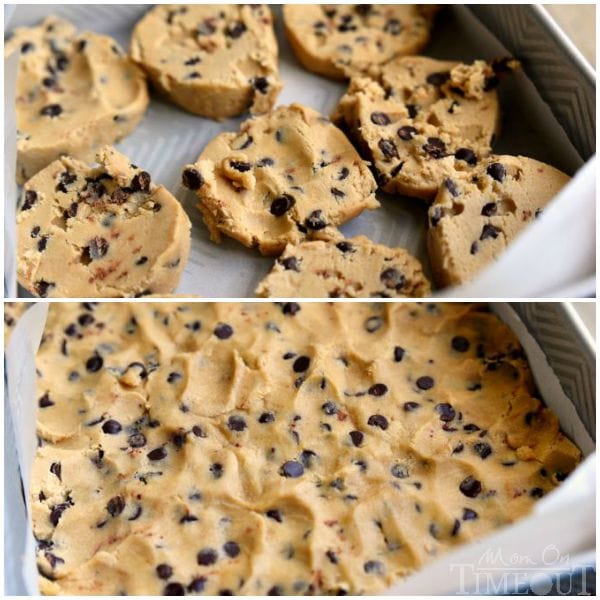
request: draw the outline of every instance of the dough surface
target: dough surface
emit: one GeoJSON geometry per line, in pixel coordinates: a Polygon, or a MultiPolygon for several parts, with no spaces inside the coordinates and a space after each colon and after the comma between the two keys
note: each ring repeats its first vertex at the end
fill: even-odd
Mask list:
{"type": "Polygon", "coordinates": [[[498,81],[495,70],[510,68],[505,60],[491,66],[481,60],[469,65],[418,56],[399,58],[381,67],[370,76],[355,77],[334,112],[332,120],[353,138],[364,156],[373,162],[378,173],[378,182],[383,191],[417,197],[429,201],[433,199],[443,179],[469,167],[490,152],[492,140],[499,127],[499,101],[494,88],[498,81]]]}
{"type": "Polygon", "coordinates": [[[270,272],[261,282],[256,291],[257,296],[279,298],[314,298],[425,297],[431,295],[431,288],[419,261],[402,248],[392,248],[377,244],[362,235],[348,240],[343,239],[327,241],[308,241],[287,247],[270,272]]]}
{"type": "Polygon", "coordinates": [[[492,314],[480,307],[457,304],[350,303],[223,304],[144,303],[52,304],[43,342],[38,353],[38,446],[29,492],[42,592],[49,594],[270,594],[376,593],[457,545],[475,540],[523,516],[574,469],[581,452],[560,432],[557,417],[536,398],[532,377],[516,337],[492,314]]]}
{"type": "Polygon", "coordinates": [[[544,208],[570,179],[567,175],[548,165],[527,157],[502,155],[489,157],[474,169],[464,173],[461,179],[446,179],[429,211],[428,247],[434,278],[439,287],[458,285],[467,281],[488,264],[497,259],[526,226],[541,215],[544,208]]]}
{"type": "Polygon", "coordinates": [[[196,192],[200,200],[199,207],[213,240],[219,243],[222,232],[249,247],[257,247],[262,254],[280,254],[287,243],[296,243],[311,237],[330,237],[338,234],[336,227],[356,216],[366,209],[380,206],[375,197],[375,181],[367,166],[342,132],[315,110],[296,104],[286,107],[280,107],[265,115],[244,121],[237,133],[222,133],[207,144],[195,164],[184,166],[183,184],[196,192]]]}
{"type": "Polygon", "coordinates": [[[177,285],[188,255],[190,246],[190,221],[180,204],[164,187],[153,184],[150,175],[136,166],[112,147],[106,146],[97,154],[98,168],[68,157],[55,161],[26,182],[17,216],[17,273],[19,283],[34,295],[44,297],[120,297],[172,292],[177,285]]]}
{"type": "Polygon", "coordinates": [[[129,58],[110,37],[89,32],[78,34],[70,22],[52,16],[45,19],[41,25],[33,28],[18,28],[5,46],[5,58],[16,51],[20,53],[16,95],[17,142],[17,180],[20,185],[63,154],[85,161],[92,161],[96,152],[102,145],[114,143],[134,130],[145,113],[149,100],[145,75],[129,58]]]}
{"type": "Polygon", "coordinates": [[[298,59],[306,69],[336,79],[343,79],[365,72],[374,65],[382,64],[397,56],[416,54],[423,49],[429,40],[434,16],[438,9],[435,5],[390,4],[386,5],[303,5],[285,4],[283,8],[284,22],[288,39],[298,59]]]}
{"type": "Polygon", "coordinates": [[[273,19],[268,5],[158,5],[147,13],[134,29],[131,44],[131,57],[145,69],[154,85],[175,103],[190,112],[207,117],[218,119],[239,115],[249,109],[253,113],[264,113],[271,109],[282,86],[278,69],[278,49],[273,27],[273,19]]]}

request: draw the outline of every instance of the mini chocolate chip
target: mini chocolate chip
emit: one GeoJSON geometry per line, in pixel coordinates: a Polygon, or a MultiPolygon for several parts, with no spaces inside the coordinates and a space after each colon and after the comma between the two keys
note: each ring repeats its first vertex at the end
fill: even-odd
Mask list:
{"type": "Polygon", "coordinates": [[[373,112],[370,117],[372,123],[377,125],[384,126],[390,124],[391,120],[387,114],[382,112],[373,112]]]}
{"type": "Polygon", "coordinates": [[[434,380],[432,377],[426,376],[422,376],[417,379],[416,384],[419,389],[423,390],[427,390],[431,389],[434,385],[434,380]]]}
{"type": "Polygon", "coordinates": [[[148,192],[150,188],[151,180],[151,176],[146,171],[142,171],[135,175],[131,181],[131,189],[135,192],[148,192]]]}
{"type": "Polygon", "coordinates": [[[529,496],[533,498],[540,498],[545,495],[544,494],[544,490],[543,489],[538,487],[535,487],[530,490],[529,496]]]}
{"type": "Polygon", "coordinates": [[[411,140],[417,133],[417,129],[412,126],[403,126],[398,129],[397,133],[400,138],[405,141],[411,140]]]}
{"type": "Polygon", "coordinates": [[[470,347],[470,343],[466,337],[462,336],[454,336],[451,341],[451,346],[455,351],[463,353],[468,351],[470,347]]]}
{"type": "Polygon", "coordinates": [[[43,236],[39,239],[37,244],[37,248],[39,252],[43,252],[46,248],[47,246],[47,242],[49,238],[50,237],[46,235],[44,236],[43,236]]]}
{"type": "Polygon", "coordinates": [[[157,565],[156,570],[157,574],[160,579],[168,579],[172,576],[173,572],[173,570],[171,566],[165,563],[164,563],[157,565]]]}
{"type": "Polygon", "coordinates": [[[167,378],[167,382],[170,384],[176,383],[176,382],[181,380],[182,379],[182,375],[180,373],[176,372],[170,372],[167,378]]]}
{"type": "Polygon", "coordinates": [[[375,415],[371,415],[367,421],[368,425],[379,428],[383,430],[387,429],[389,425],[388,421],[386,417],[382,415],[377,414],[375,415]]]}
{"type": "Polygon", "coordinates": [[[223,473],[223,465],[219,463],[213,463],[209,468],[210,471],[215,479],[218,479],[222,477],[223,473]]]}
{"type": "Polygon", "coordinates": [[[55,527],[57,526],[61,518],[64,511],[71,506],[67,503],[62,503],[53,507],[50,514],[50,520],[51,524],[55,527]]]}
{"type": "Polygon", "coordinates": [[[107,504],[106,509],[109,514],[113,517],[116,517],[122,513],[125,507],[126,503],[122,496],[116,496],[111,498],[107,504]]]}
{"type": "Polygon", "coordinates": [[[86,370],[92,373],[97,372],[103,367],[103,359],[100,355],[96,354],[90,358],[86,362],[86,370]]]}
{"type": "Polygon", "coordinates": [[[475,166],[477,163],[477,158],[475,154],[471,149],[465,148],[460,148],[456,150],[455,155],[455,160],[460,160],[465,162],[471,166],[475,166]]]}
{"type": "Polygon", "coordinates": [[[504,166],[500,163],[495,162],[488,165],[486,170],[487,174],[497,181],[501,183],[503,182],[506,176],[506,170],[504,166]]]}
{"type": "Polygon", "coordinates": [[[397,463],[392,466],[390,470],[391,474],[396,478],[404,479],[409,477],[409,472],[407,466],[397,463]]]}
{"type": "Polygon", "coordinates": [[[208,437],[205,431],[199,426],[195,424],[192,428],[192,433],[197,437],[204,438],[208,437]]]}
{"type": "Polygon", "coordinates": [[[430,73],[426,78],[427,83],[438,87],[442,85],[448,81],[450,77],[450,71],[445,71],[441,72],[430,73]]]}
{"type": "Polygon", "coordinates": [[[397,291],[401,290],[405,283],[405,278],[403,274],[395,268],[389,268],[380,273],[380,281],[385,284],[386,288],[390,289],[394,289],[397,291]]]}
{"type": "Polygon", "coordinates": [[[50,399],[49,394],[47,391],[45,394],[41,396],[38,400],[38,406],[41,408],[46,408],[55,405],[55,403],[50,399]]]}
{"type": "Polygon", "coordinates": [[[101,237],[93,237],[86,249],[86,253],[88,257],[92,260],[97,260],[105,256],[109,249],[109,244],[107,240],[101,237]]]}
{"type": "Polygon", "coordinates": [[[48,294],[51,289],[55,287],[55,284],[44,280],[36,281],[34,285],[36,294],[40,297],[45,298],[48,294]]]}
{"type": "Polygon", "coordinates": [[[304,223],[307,228],[314,231],[321,230],[327,227],[327,222],[323,219],[321,210],[316,210],[311,212],[309,216],[305,219],[304,223]]]}
{"type": "Polygon", "coordinates": [[[363,566],[365,573],[373,573],[380,574],[383,570],[383,565],[380,561],[374,560],[366,561],[363,566]]]}
{"type": "Polygon", "coordinates": [[[302,309],[301,308],[299,304],[295,302],[288,302],[283,304],[282,311],[284,315],[288,315],[293,316],[302,309]]]}
{"type": "Polygon", "coordinates": [[[262,424],[267,424],[273,422],[274,422],[275,418],[274,414],[271,412],[264,412],[258,417],[258,422],[262,424]]]}
{"type": "Polygon", "coordinates": [[[284,259],[280,260],[280,262],[283,266],[285,270],[292,270],[298,272],[299,272],[298,263],[296,257],[291,256],[284,259]]]}
{"type": "Polygon", "coordinates": [[[227,541],[223,546],[223,550],[226,555],[230,558],[234,558],[238,556],[241,552],[240,547],[235,541],[227,541]]]}
{"type": "Polygon", "coordinates": [[[275,163],[274,159],[267,157],[266,157],[257,161],[256,166],[259,167],[264,167],[273,166],[275,163]]]}
{"type": "Polygon", "coordinates": [[[287,194],[283,194],[273,200],[270,207],[270,211],[274,216],[278,217],[282,216],[295,205],[295,199],[291,195],[287,194]]]}
{"type": "Polygon", "coordinates": [[[311,468],[313,461],[313,459],[317,456],[315,452],[311,450],[306,449],[301,452],[300,456],[300,460],[305,468],[311,468]]]}
{"type": "Polygon", "coordinates": [[[369,388],[368,393],[371,395],[378,397],[382,396],[386,394],[388,390],[388,388],[385,384],[381,383],[376,383],[369,388]]]}
{"type": "Polygon", "coordinates": [[[57,117],[63,112],[62,106],[58,104],[52,104],[45,106],[40,110],[40,115],[47,116],[52,118],[57,117]]]}
{"type": "Polygon", "coordinates": [[[473,242],[470,248],[470,254],[473,255],[477,254],[478,250],[479,247],[477,242],[473,242]]]}
{"type": "Polygon", "coordinates": [[[482,442],[478,442],[473,445],[474,451],[479,455],[481,459],[485,459],[492,453],[492,449],[489,443],[482,442]]]}
{"type": "Polygon", "coordinates": [[[128,444],[133,448],[138,448],[143,447],[146,443],[146,439],[143,434],[138,432],[131,435],[128,439],[128,444]]]}
{"type": "Polygon", "coordinates": [[[355,251],[354,247],[351,243],[346,241],[343,241],[336,244],[336,248],[342,252],[343,253],[353,252],[355,251]]]}
{"type": "Polygon", "coordinates": [[[250,163],[242,161],[231,160],[230,163],[231,167],[235,170],[239,172],[245,172],[249,171],[252,167],[250,163]]]}
{"type": "Polygon", "coordinates": [[[68,58],[64,55],[59,55],[56,60],[56,68],[60,71],[64,71],[68,68],[69,62],[68,58]]]}
{"type": "Polygon", "coordinates": [[[62,473],[61,463],[59,462],[55,462],[51,464],[50,468],[50,472],[55,475],[58,479],[60,481],[62,481],[61,475],[62,473]]]}
{"type": "Polygon", "coordinates": [[[265,512],[267,517],[276,521],[277,522],[282,523],[283,519],[282,517],[282,513],[277,509],[270,509],[265,512]]]}
{"type": "Polygon", "coordinates": [[[349,434],[353,444],[355,447],[359,447],[363,444],[364,435],[362,432],[355,430],[349,432],[349,434]]]}
{"type": "Polygon", "coordinates": [[[303,465],[299,462],[295,461],[286,461],[282,466],[279,474],[287,478],[296,478],[301,477],[304,473],[304,469],[303,465]]]}
{"type": "Polygon", "coordinates": [[[423,146],[423,150],[430,156],[435,159],[439,159],[443,158],[446,154],[446,146],[444,142],[440,139],[435,137],[429,137],[426,144],[423,146]]]}
{"type": "Polygon", "coordinates": [[[435,406],[436,411],[440,416],[440,420],[446,422],[450,422],[455,418],[456,414],[455,410],[450,403],[440,403],[435,406]]]}
{"type": "Polygon", "coordinates": [[[417,116],[419,108],[417,105],[409,104],[407,104],[406,107],[408,111],[409,115],[410,118],[413,119],[417,116]]]}
{"type": "Polygon", "coordinates": [[[167,450],[163,447],[158,447],[148,453],[147,456],[149,460],[156,461],[164,459],[167,455],[167,450]]]}
{"type": "Polygon", "coordinates": [[[337,198],[341,198],[345,197],[345,193],[337,188],[333,187],[330,190],[332,195],[337,198]]]}
{"type": "Polygon", "coordinates": [[[188,586],[188,591],[193,592],[199,593],[203,591],[205,587],[206,581],[206,577],[195,577],[188,586]]]}
{"type": "Polygon", "coordinates": [[[381,139],[378,143],[378,147],[386,158],[399,158],[399,156],[397,148],[393,141],[388,139],[381,139]]]}
{"type": "Polygon", "coordinates": [[[236,21],[228,24],[225,30],[225,35],[233,39],[237,39],[243,35],[246,30],[246,25],[240,21],[236,21]]]}
{"type": "Polygon", "coordinates": [[[337,179],[341,181],[342,180],[346,179],[349,175],[350,172],[348,168],[346,167],[342,167],[339,172],[338,175],[337,179]]]}
{"type": "Polygon", "coordinates": [[[214,330],[214,335],[219,339],[224,340],[229,338],[234,334],[233,328],[229,325],[225,323],[219,323],[214,330]]]}
{"type": "Polygon", "coordinates": [[[478,496],[482,489],[481,482],[476,479],[472,476],[468,476],[460,483],[459,488],[462,494],[468,497],[473,498],[478,496]]]}
{"type": "Polygon", "coordinates": [[[388,18],[384,26],[384,32],[386,32],[393,36],[399,36],[403,29],[403,24],[396,18],[388,18]]]}
{"type": "Polygon", "coordinates": [[[322,404],[321,408],[326,415],[330,416],[334,415],[338,413],[338,408],[335,403],[331,402],[332,401],[328,401],[323,404],[322,404]]]}
{"type": "Polygon", "coordinates": [[[21,211],[30,210],[37,201],[37,193],[33,190],[26,190],[24,194],[24,200],[21,209],[21,211]]]}
{"type": "Polygon", "coordinates": [[[197,563],[202,566],[208,566],[212,565],[216,563],[218,559],[218,555],[215,549],[209,548],[204,548],[198,552],[197,557],[197,563]]]}
{"type": "Polygon", "coordinates": [[[21,46],[20,50],[22,54],[25,54],[32,51],[35,47],[33,43],[29,42],[24,42],[21,46]]]}
{"type": "Polygon", "coordinates": [[[267,93],[269,87],[269,83],[266,77],[259,76],[261,77],[256,77],[251,80],[251,84],[253,88],[263,94],[267,93]]]}
{"type": "Polygon", "coordinates": [[[270,596],[279,596],[283,595],[283,589],[279,586],[273,586],[267,591],[267,595],[270,596]]]}
{"type": "Polygon", "coordinates": [[[404,403],[403,408],[405,412],[412,412],[415,410],[419,409],[421,406],[419,403],[410,401],[404,403]]]}
{"type": "Polygon", "coordinates": [[[119,433],[122,429],[122,427],[118,421],[114,420],[108,420],[103,423],[102,428],[103,432],[107,434],[111,434],[111,435],[119,433]]]}
{"type": "Polygon", "coordinates": [[[247,426],[245,419],[239,416],[232,415],[228,419],[228,423],[227,421],[228,428],[232,431],[240,432],[245,430],[247,426]]]}
{"type": "Polygon", "coordinates": [[[204,183],[204,179],[201,174],[198,170],[192,167],[187,167],[182,173],[182,182],[185,187],[191,190],[198,190],[204,183]]]}
{"type": "Polygon", "coordinates": [[[499,229],[494,226],[490,224],[485,224],[482,229],[482,232],[479,239],[483,241],[487,239],[496,239],[499,233],[499,229]]]}
{"type": "Polygon", "coordinates": [[[457,197],[461,194],[455,182],[451,179],[447,177],[444,181],[444,185],[449,192],[453,197],[457,197]]]}
{"type": "Polygon", "coordinates": [[[402,361],[405,354],[405,349],[397,345],[394,349],[394,361],[396,362],[400,362],[402,361]]]}
{"type": "Polygon", "coordinates": [[[175,582],[171,582],[166,586],[164,590],[163,595],[167,596],[176,595],[185,595],[185,590],[182,584],[175,582]]]}
{"type": "Polygon", "coordinates": [[[471,433],[472,432],[480,431],[480,427],[475,424],[471,423],[464,425],[463,430],[471,433]]]}
{"type": "Polygon", "coordinates": [[[497,212],[497,204],[494,202],[489,202],[491,203],[487,203],[482,207],[481,214],[481,215],[485,216],[490,217],[496,214],[497,212]]]}
{"type": "Polygon", "coordinates": [[[305,372],[309,369],[310,365],[310,358],[306,356],[300,356],[294,361],[293,366],[293,370],[297,373],[301,373],[305,372]]]}
{"type": "Polygon", "coordinates": [[[478,514],[474,510],[467,508],[463,508],[463,513],[462,518],[464,521],[471,520],[475,520],[478,518],[478,514]]]}

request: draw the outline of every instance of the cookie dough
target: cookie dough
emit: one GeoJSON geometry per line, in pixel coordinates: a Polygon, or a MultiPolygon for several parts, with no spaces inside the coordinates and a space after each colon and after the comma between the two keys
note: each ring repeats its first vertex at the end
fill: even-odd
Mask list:
{"type": "Polygon", "coordinates": [[[4,347],[6,348],[9,344],[12,333],[18,321],[27,308],[32,305],[30,303],[22,302],[3,302],[4,318],[4,347]]]}
{"type": "Polygon", "coordinates": [[[395,57],[420,53],[428,41],[437,7],[433,5],[392,4],[388,5],[287,5],[283,6],[284,23],[288,39],[298,59],[306,69],[336,79],[343,79],[365,72],[374,65],[382,64],[395,57]]]}
{"type": "Polygon", "coordinates": [[[278,49],[273,27],[273,18],[267,5],[160,5],[150,10],[136,26],[133,32],[130,51],[133,60],[145,69],[156,88],[178,105],[192,113],[216,119],[238,115],[249,109],[253,113],[264,113],[271,109],[282,86],[278,69],[278,49]]]}
{"type": "Polygon", "coordinates": [[[98,154],[99,167],[92,167],[69,157],[64,157],[50,164],[25,184],[17,218],[18,238],[18,282],[33,294],[42,297],[120,297],[172,292],[177,285],[188,256],[190,245],[190,221],[178,201],[162,186],[153,184],[149,175],[111,147],[104,147],[98,154]]]}
{"type": "Polygon", "coordinates": [[[110,37],[89,32],[77,34],[75,27],[68,21],[50,16],[41,25],[33,28],[18,28],[5,44],[5,57],[15,52],[19,52],[19,65],[16,86],[17,151],[17,180],[20,185],[63,154],[85,161],[92,161],[99,146],[117,141],[133,131],[145,113],[149,100],[145,75],[129,58],[110,37]]]}
{"type": "Polygon", "coordinates": [[[92,305],[53,303],[38,358],[38,445],[29,491],[42,593],[64,595],[267,595],[374,594],[451,549],[482,537],[522,517],[569,475],[580,459],[580,452],[560,431],[558,418],[535,397],[533,378],[516,337],[485,307],[458,304],[372,303],[196,304],[141,302],[92,305]]]}
{"type": "Polygon", "coordinates": [[[382,67],[371,77],[357,77],[352,79],[347,93],[343,96],[332,117],[333,122],[349,133],[365,156],[373,162],[378,173],[380,186],[386,192],[406,195],[432,201],[443,179],[470,167],[490,152],[492,142],[499,126],[499,103],[495,88],[499,80],[499,74],[516,67],[516,62],[505,60],[490,64],[478,60],[470,65],[449,61],[440,61],[425,57],[404,57],[392,61],[382,67]]]}
{"type": "Polygon", "coordinates": [[[271,271],[261,282],[256,291],[257,296],[280,298],[318,298],[420,297],[430,296],[431,292],[430,284],[424,275],[420,262],[402,248],[392,248],[374,243],[363,235],[349,240],[342,239],[329,241],[308,241],[288,246],[271,271]]]}
{"type": "Polygon", "coordinates": [[[376,184],[368,168],[342,132],[314,110],[297,104],[281,107],[265,115],[244,121],[238,133],[222,133],[208,143],[195,164],[186,166],[183,171],[183,184],[196,192],[200,200],[199,207],[214,242],[220,242],[222,232],[249,247],[257,247],[262,254],[280,254],[288,243],[294,244],[308,238],[338,235],[336,227],[356,216],[366,209],[380,206],[374,195],[376,184]]]}
{"type": "Polygon", "coordinates": [[[435,280],[440,287],[458,285],[470,279],[479,271],[502,254],[506,248],[528,224],[540,216],[544,208],[570,179],[567,175],[550,166],[530,158],[519,156],[491,156],[470,173],[470,181],[446,179],[429,211],[428,249],[435,280]]]}

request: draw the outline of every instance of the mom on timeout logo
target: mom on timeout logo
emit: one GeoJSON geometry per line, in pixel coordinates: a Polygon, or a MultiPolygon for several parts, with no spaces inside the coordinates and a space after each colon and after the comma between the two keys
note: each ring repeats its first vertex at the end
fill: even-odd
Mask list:
{"type": "Polygon", "coordinates": [[[590,595],[596,591],[586,589],[585,567],[580,564],[573,564],[568,554],[562,554],[556,545],[552,544],[545,547],[541,555],[535,558],[524,554],[503,552],[502,548],[487,548],[476,563],[451,563],[450,570],[458,575],[459,588],[456,594],[497,595],[506,595],[517,592],[521,594],[536,595],[590,595]]]}

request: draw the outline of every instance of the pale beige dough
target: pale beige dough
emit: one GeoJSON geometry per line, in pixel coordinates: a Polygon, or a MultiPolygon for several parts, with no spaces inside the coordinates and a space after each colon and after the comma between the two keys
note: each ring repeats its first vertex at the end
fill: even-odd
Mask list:
{"type": "Polygon", "coordinates": [[[335,5],[287,4],[282,7],[287,36],[298,59],[306,69],[336,79],[343,79],[368,71],[372,66],[382,64],[398,56],[417,54],[423,49],[429,40],[434,17],[439,7],[432,5],[391,4],[385,5],[335,5]]]}
{"type": "Polygon", "coordinates": [[[453,61],[441,61],[421,56],[396,59],[371,72],[371,76],[357,76],[352,79],[347,93],[341,99],[331,119],[350,135],[364,155],[372,161],[378,173],[378,182],[383,191],[411,196],[432,201],[443,179],[467,168],[490,152],[492,142],[498,131],[500,114],[497,94],[494,88],[499,79],[494,70],[516,68],[517,63],[504,61],[490,65],[482,61],[475,61],[470,66],[453,61]]]}
{"type": "Polygon", "coordinates": [[[118,141],[136,128],[145,113],[149,100],[145,75],[129,58],[110,37],[89,32],[77,34],[75,27],[68,21],[51,16],[45,19],[41,25],[31,28],[18,28],[5,46],[5,58],[14,52],[20,53],[16,92],[17,148],[17,180],[20,185],[63,154],[85,161],[91,161],[100,146],[118,141]]]}
{"type": "Polygon", "coordinates": [[[504,155],[489,157],[474,169],[467,171],[461,179],[448,179],[441,187],[433,204],[429,209],[428,249],[435,280],[439,287],[458,285],[467,281],[483,268],[498,258],[512,241],[534,220],[541,215],[544,208],[570,179],[567,175],[550,166],[530,158],[504,155]]]}
{"type": "Polygon", "coordinates": [[[560,432],[558,418],[537,399],[531,373],[515,336],[485,307],[458,304],[372,303],[241,304],[185,303],[101,303],[98,307],[56,303],[51,305],[43,342],[38,353],[38,446],[29,489],[33,531],[37,539],[41,591],[46,594],[123,595],[204,594],[266,595],[375,594],[455,547],[481,538],[521,518],[534,508],[536,499],[551,492],[577,465],[581,452],[560,432]]]}
{"type": "Polygon", "coordinates": [[[431,295],[431,287],[423,272],[421,263],[402,248],[392,248],[374,243],[363,235],[355,238],[326,241],[308,241],[295,245],[288,245],[269,273],[261,282],[256,291],[257,296],[280,298],[318,298],[423,297],[431,295]]]}
{"type": "Polygon", "coordinates": [[[265,115],[244,121],[239,132],[222,133],[208,143],[194,164],[184,166],[182,183],[195,191],[200,200],[199,207],[214,242],[219,242],[223,233],[250,247],[257,247],[262,254],[280,254],[288,243],[294,244],[311,237],[323,238],[338,235],[336,227],[368,209],[377,208],[379,204],[375,197],[376,184],[367,166],[342,132],[315,110],[297,104],[281,107],[265,115]]]}
{"type": "Polygon", "coordinates": [[[96,168],[66,156],[56,161],[26,182],[17,217],[18,240],[17,251],[18,282],[37,297],[119,297],[172,292],[177,285],[188,256],[190,245],[190,221],[180,204],[164,187],[151,182],[151,176],[108,145],[100,150],[97,159],[100,166],[96,168]]]}
{"type": "Polygon", "coordinates": [[[156,88],[181,107],[192,113],[216,119],[238,115],[249,109],[253,113],[264,113],[272,107],[282,86],[278,68],[278,49],[273,27],[273,19],[268,5],[159,5],[150,10],[136,26],[133,32],[130,51],[133,60],[145,69],[156,88]]]}

